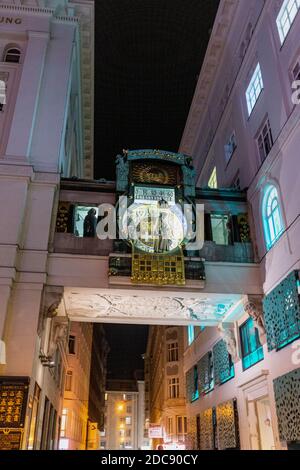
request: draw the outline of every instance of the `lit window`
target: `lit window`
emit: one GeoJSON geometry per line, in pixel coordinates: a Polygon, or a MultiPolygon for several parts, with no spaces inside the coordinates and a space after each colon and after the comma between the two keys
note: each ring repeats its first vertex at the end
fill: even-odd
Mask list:
{"type": "Polygon", "coordinates": [[[63,409],[62,411],[61,426],[60,437],[65,437],[66,433],[67,421],[68,410],[67,409],[63,409]]]}
{"type": "Polygon", "coordinates": [[[178,342],[174,343],[171,343],[167,345],[168,349],[168,362],[177,362],[178,360],[178,342]]]}
{"type": "Polygon", "coordinates": [[[218,188],[217,175],[217,171],[215,166],[212,172],[212,173],[208,182],[208,187],[212,189],[216,189],[218,188]]]}
{"type": "Polygon", "coordinates": [[[19,63],[21,54],[20,50],[16,48],[10,48],[6,50],[4,57],[4,62],[15,63],[19,63]]]}
{"type": "Polygon", "coordinates": [[[0,81],[0,111],[2,111],[4,110],[4,106],[6,103],[6,85],[5,81],[1,80],[0,81]]]}
{"type": "Polygon", "coordinates": [[[178,440],[184,440],[184,438],[187,433],[187,417],[183,416],[177,416],[177,432],[178,440]]]}
{"type": "Polygon", "coordinates": [[[246,92],[246,95],[248,111],[249,116],[250,116],[259,97],[261,92],[264,88],[260,64],[258,63],[246,92]]]}
{"type": "Polygon", "coordinates": [[[188,328],[188,345],[191,345],[193,342],[195,338],[194,330],[194,326],[193,325],[189,325],[188,328]]]}
{"type": "Polygon", "coordinates": [[[193,371],[193,390],[192,401],[195,401],[199,399],[199,384],[198,369],[197,365],[195,365],[193,371]]]}
{"type": "Polygon", "coordinates": [[[132,421],[131,417],[130,416],[126,416],[125,421],[126,425],[131,425],[132,421]]]}
{"type": "Polygon", "coordinates": [[[173,378],[168,380],[168,398],[172,399],[180,397],[179,396],[179,378],[173,378]]]}
{"type": "Polygon", "coordinates": [[[233,132],[224,148],[225,152],[225,160],[227,164],[231,158],[237,147],[236,138],[235,132],[233,132]]]}
{"type": "Polygon", "coordinates": [[[173,419],[172,417],[168,417],[167,420],[167,434],[170,438],[173,434],[173,419]]]}
{"type": "Polygon", "coordinates": [[[282,44],[287,36],[289,31],[298,12],[300,8],[300,0],[284,0],[276,21],[279,34],[281,43],[282,44]]]}
{"type": "Polygon", "coordinates": [[[270,152],[273,146],[273,139],[269,119],[267,119],[257,139],[257,140],[258,149],[260,157],[262,163],[270,152]]]}
{"type": "Polygon", "coordinates": [[[281,211],[277,189],[272,185],[267,187],[267,188],[263,202],[263,220],[266,243],[267,249],[270,249],[274,244],[280,237],[284,230],[284,226],[281,211]]]}
{"type": "Polygon", "coordinates": [[[257,328],[255,328],[254,323],[252,318],[250,318],[240,327],[240,331],[242,354],[242,359],[243,369],[246,370],[260,361],[264,359],[263,347],[260,342],[257,328]]]}
{"type": "Polygon", "coordinates": [[[66,376],[65,390],[67,391],[71,391],[72,389],[72,378],[73,374],[71,370],[68,370],[66,376]]]}
{"type": "Polygon", "coordinates": [[[229,217],[228,215],[216,214],[211,214],[211,220],[212,238],[214,242],[218,245],[228,245],[229,243],[229,217]]]}

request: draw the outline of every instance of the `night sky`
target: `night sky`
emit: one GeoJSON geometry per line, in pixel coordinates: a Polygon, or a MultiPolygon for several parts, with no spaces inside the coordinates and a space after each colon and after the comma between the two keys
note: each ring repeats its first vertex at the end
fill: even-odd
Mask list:
{"type": "Polygon", "coordinates": [[[179,146],[211,30],[219,2],[219,0],[96,0],[95,63],[95,178],[104,178],[115,181],[115,157],[122,149],[151,148],[158,148],[163,150],[178,151],[179,146]]]}
{"type": "MultiPolygon", "coordinates": [[[[185,124],[206,50],[210,32],[220,0],[96,0],[95,49],[95,148],[94,155],[95,177],[115,181],[115,156],[124,149],[137,149],[154,148],[172,151],[178,151],[185,124]]],[[[125,379],[133,377],[134,370],[143,368],[142,354],[146,351],[148,328],[143,326],[119,325],[106,326],[105,329],[111,349],[108,360],[108,379],[125,379]]]]}
{"type": "Polygon", "coordinates": [[[148,333],[148,327],[141,325],[104,325],[107,340],[110,347],[110,351],[108,356],[107,373],[107,379],[133,379],[134,370],[144,370],[144,361],[142,358],[142,354],[146,352],[148,333]]]}

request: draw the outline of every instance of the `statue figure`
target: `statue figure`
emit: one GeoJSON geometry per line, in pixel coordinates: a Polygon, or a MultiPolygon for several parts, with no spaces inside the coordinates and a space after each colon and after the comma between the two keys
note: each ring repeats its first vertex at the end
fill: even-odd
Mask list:
{"type": "Polygon", "coordinates": [[[68,324],[66,323],[61,323],[55,322],[53,326],[53,330],[48,351],[48,355],[51,359],[54,356],[58,343],[66,339],[68,331],[68,324]]]}
{"type": "Polygon", "coordinates": [[[117,191],[122,192],[126,191],[128,186],[129,165],[127,161],[125,161],[125,156],[118,155],[116,158],[116,167],[117,187],[117,191]]]}
{"type": "Polygon", "coordinates": [[[221,324],[219,324],[218,329],[222,338],[226,345],[228,353],[230,354],[233,362],[235,362],[238,360],[237,347],[235,336],[233,328],[226,328],[221,324]]]}
{"type": "Polygon", "coordinates": [[[259,334],[259,338],[262,345],[265,343],[266,339],[266,331],[264,322],[262,309],[261,309],[253,299],[248,299],[244,304],[244,309],[247,314],[253,319],[255,327],[257,328],[259,334]]]}
{"type": "Polygon", "coordinates": [[[184,187],[185,196],[195,197],[195,194],[196,172],[193,166],[192,165],[186,166],[188,165],[184,165],[180,168],[182,168],[184,187]]]}

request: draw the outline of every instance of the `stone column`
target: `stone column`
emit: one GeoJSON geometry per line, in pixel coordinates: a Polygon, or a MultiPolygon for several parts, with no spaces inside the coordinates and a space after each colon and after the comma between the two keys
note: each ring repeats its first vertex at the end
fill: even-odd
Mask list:
{"type": "Polygon", "coordinates": [[[23,65],[16,104],[6,151],[7,157],[14,157],[18,159],[28,158],[30,153],[31,138],[34,126],[39,97],[40,88],[43,74],[46,51],[49,40],[49,33],[29,31],[25,59],[23,65]]]}
{"type": "Polygon", "coordinates": [[[0,300],[1,298],[0,307],[0,365],[5,365],[6,363],[6,345],[4,339],[4,332],[7,313],[8,307],[8,302],[10,297],[10,293],[11,289],[9,285],[1,285],[0,288],[0,300]]]}
{"type": "Polygon", "coordinates": [[[266,342],[266,332],[263,314],[262,303],[262,298],[259,296],[248,296],[247,300],[245,300],[244,305],[244,309],[247,314],[253,319],[255,327],[258,329],[259,337],[260,341],[262,345],[266,342]]]}

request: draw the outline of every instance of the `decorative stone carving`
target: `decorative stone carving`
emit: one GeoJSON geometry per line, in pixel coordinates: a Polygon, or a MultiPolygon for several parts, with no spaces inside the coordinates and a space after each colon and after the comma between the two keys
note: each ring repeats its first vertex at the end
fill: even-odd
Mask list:
{"type": "Polygon", "coordinates": [[[261,302],[259,299],[251,297],[252,298],[248,297],[247,301],[245,301],[244,305],[244,309],[247,314],[253,319],[255,327],[257,328],[259,334],[259,338],[262,345],[265,343],[266,339],[266,331],[264,321],[262,306],[261,302]]]}
{"type": "Polygon", "coordinates": [[[232,327],[224,327],[224,325],[219,323],[218,328],[221,337],[226,345],[227,350],[228,352],[231,356],[233,362],[236,362],[239,358],[237,352],[237,345],[234,332],[234,328],[232,327]]]}
{"type": "Polygon", "coordinates": [[[65,295],[66,308],[69,315],[75,318],[81,317],[94,319],[107,317],[114,318],[138,318],[148,321],[154,319],[167,319],[172,325],[172,321],[185,320],[189,320],[204,321],[213,323],[214,325],[220,321],[221,317],[228,309],[232,304],[231,299],[222,299],[222,311],[220,314],[220,305],[218,299],[210,298],[188,298],[161,296],[151,296],[137,295],[133,292],[131,295],[121,294],[106,294],[105,292],[97,294],[71,291],[65,295]]]}
{"type": "Polygon", "coordinates": [[[69,326],[69,321],[67,317],[58,317],[53,320],[51,336],[48,351],[48,357],[52,359],[54,355],[59,343],[63,343],[67,339],[69,326]]]}
{"type": "Polygon", "coordinates": [[[56,317],[58,310],[60,304],[63,296],[64,288],[62,287],[50,286],[46,286],[44,289],[41,307],[41,311],[38,329],[38,333],[40,336],[45,326],[45,322],[47,318],[52,318],[56,317]]]}
{"type": "Polygon", "coordinates": [[[116,188],[118,192],[123,192],[127,191],[128,187],[128,186],[129,165],[126,156],[117,155],[116,160],[116,176],[117,184],[116,188]]]}

